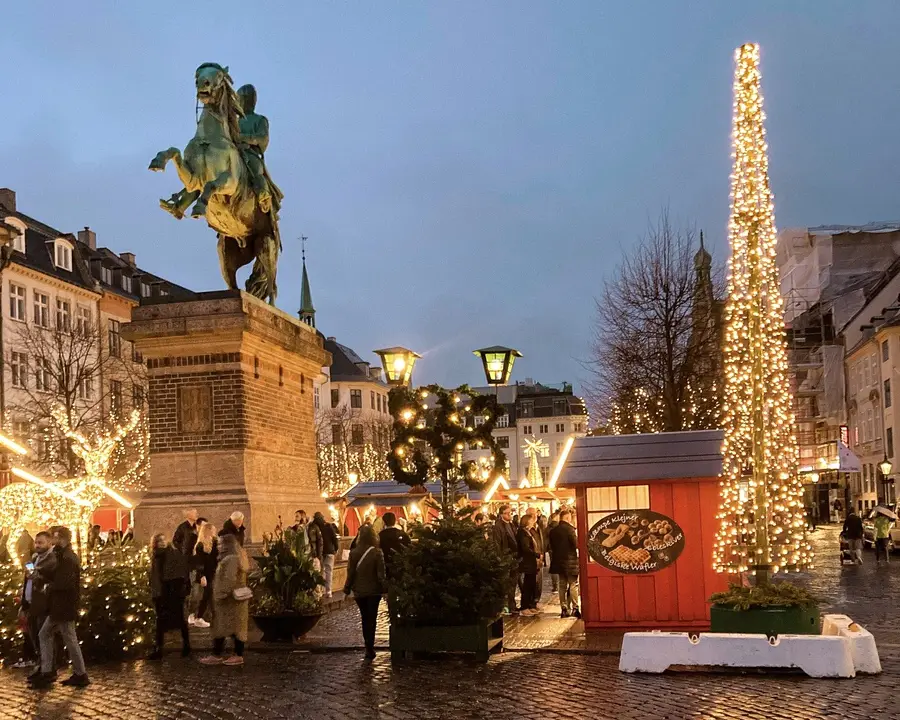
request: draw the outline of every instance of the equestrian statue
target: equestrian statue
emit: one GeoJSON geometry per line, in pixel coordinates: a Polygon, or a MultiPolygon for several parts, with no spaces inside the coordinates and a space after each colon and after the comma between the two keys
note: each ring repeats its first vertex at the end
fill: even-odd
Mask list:
{"type": "Polygon", "coordinates": [[[269,140],[268,120],[255,112],[257,94],[253,85],[244,85],[235,92],[228,68],[214,63],[204,63],[195,72],[196,99],[201,107],[196,132],[182,153],[175,147],[159,152],[150,163],[149,170],[163,171],[169,161],[173,162],[184,188],[166,200],[160,200],[160,207],[181,220],[192,204],[191,218],[205,217],[208,225],[217,232],[220,268],[228,289],[237,289],[236,270],[252,261],[254,265],[246,284],[247,292],[274,305],[277,293],[276,270],[281,246],[278,219],[283,193],[271,179],[266,168],[264,156],[269,140]]]}

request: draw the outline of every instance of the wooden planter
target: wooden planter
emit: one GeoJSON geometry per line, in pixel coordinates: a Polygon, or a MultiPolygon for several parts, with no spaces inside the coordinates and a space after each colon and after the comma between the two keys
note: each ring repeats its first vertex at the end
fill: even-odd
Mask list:
{"type": "Polygon", "coordinates": [[[453,652],[464,653],[473,653],[477,662],[487,662],[491,653],[501,651],[503,639],[503,617],[487,619],[478,624],[463,626],[422,626],[408,625],[392,622],[390,629],[390,646],[392,663],[400,662],[409,656],[415,657],[431,653],[453,652]]]}
{"type": "Polygon", "coordinates": [[[771,637],[786,634],[816,635],[820,633],[820,612],[818,607],[786,606],[774,606],[744,610],[718,605],[713,605],[710,610],[711,632],[720,633],[764,634],[771,637]]]}
{"type": "Polygon", "coordinates": [[[310,631],[318,622],[323,614],[307,615],[302,615],[294,613],[287,613],[279,615],[253,615],[253,621],[263,634],[261,639],[265,642],[291,641],[295,638],[301,637],[310,631]]]}

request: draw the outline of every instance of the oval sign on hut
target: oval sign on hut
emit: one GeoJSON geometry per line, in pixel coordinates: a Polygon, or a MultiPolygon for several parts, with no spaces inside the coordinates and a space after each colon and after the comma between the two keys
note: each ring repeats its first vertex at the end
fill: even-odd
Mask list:
{"type": "Polygon", "coordinates": [[[617,511],[597,522],[589,531],[587,545],[589,555],[594,561],[610,570],[621,573],[636,574],[656,572],[673,563],[684,549],[685,539],[683,531],[673,519],[648,509],[617,511]]]}

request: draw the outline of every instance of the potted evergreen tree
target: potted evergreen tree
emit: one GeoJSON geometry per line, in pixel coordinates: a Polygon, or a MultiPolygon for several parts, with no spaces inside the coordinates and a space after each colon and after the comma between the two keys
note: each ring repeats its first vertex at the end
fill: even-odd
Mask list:
{"type": "Polygon", "coordinates": [[[264,554],[255,558],[258,568],[251,574],[250,585],[254,589],[253,610],[253,620],[263,634],[262,640],[267,642],[293,639],[304,635],[315,626],[323,614],[324,578],[316,568],[302,533],[282,528],[280,522],[273,534],[264,534],[264,554]]]}
{"type": "Polygon", "coordinates": [[[396,555],[390,591],[390,644],[393,662],[410,654],[448,651],[473,652],[479,660],[486,661],[490,652],[502,647],[503,624],[501,615],[514,559],[503,556],[471,518],[471,508],[458,508],[457,498],[460,488],[482,489],[506,468],[506,457],[491,434],[500,411],[495,397],[478,395],[465,385],[450,391],[434,384],[418,390],[400,386],[391,390],[389,407],[394,420],[392,445],[388,461],[395,480],[413,487],[422,487],[431,476],[441,481],[440,517],[430,524],[412,528],[413,543],[396,555]]]}

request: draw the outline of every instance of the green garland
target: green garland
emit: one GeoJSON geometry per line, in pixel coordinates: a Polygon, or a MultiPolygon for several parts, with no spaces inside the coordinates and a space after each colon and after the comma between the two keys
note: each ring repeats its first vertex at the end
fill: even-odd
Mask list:
{"type": "Polygon", "coordinates": [[[395,387],[389,393],[389,409],[393,419],[393,436],[388,462],[393,477],[398,483],[414,486],[424,485],[429,476],[437,475],[444,483],[462,481],[472,490],[483,489],[497,473],[505,471],[507,462],[505,453],[498,445],[492,433],[501,411],[495,396],[477,394],[466,385],[450,390],[437,385],[429,385],[421,388],[395,387]],[[493,461],[488,478],[483,478],[475,461],[459,461],[459,454],[466,448],[490,450],[493,461]],[[475,417],[484,417],[484,423],[475,427],[475,417]],[[431,462],[423,449],[426,445],[430,452],[431,462]]]}

